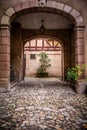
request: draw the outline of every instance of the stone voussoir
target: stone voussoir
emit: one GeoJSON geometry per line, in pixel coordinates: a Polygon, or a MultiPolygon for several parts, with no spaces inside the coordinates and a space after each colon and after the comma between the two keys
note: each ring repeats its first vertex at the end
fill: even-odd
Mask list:
{"type": "Polygon", "coordinates": [[[15,13],[15,12],[14,8],[10,7],[6,12],[6,15],[11,16],[15,13]]]}

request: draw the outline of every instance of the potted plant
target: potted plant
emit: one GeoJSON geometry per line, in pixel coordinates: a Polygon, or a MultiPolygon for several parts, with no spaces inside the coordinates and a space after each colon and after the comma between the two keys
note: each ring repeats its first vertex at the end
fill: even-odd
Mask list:
{"type": "Polygon", "coordinates": [[[47,69],[51,66],[50,61],[50,59],[49,59],[47,54],[45,52],[41,52],[39,55],[40,59],[40,65],[38,69],[37,70],[37,77],[48,77],[48,74],[47,69]]]}
{"type": "Polygon", "coordinates": [[[71,83],[71,85],[75,86],[75,90],[78,94],[82,94],[86,92],[85,91],[87,83],[86,83],[84,79],[83,81],[83,76],[85,68],[85,65],[80,66],[76,65],[75,66],[67,69],[66,78],[67,81],[71,83]]]}

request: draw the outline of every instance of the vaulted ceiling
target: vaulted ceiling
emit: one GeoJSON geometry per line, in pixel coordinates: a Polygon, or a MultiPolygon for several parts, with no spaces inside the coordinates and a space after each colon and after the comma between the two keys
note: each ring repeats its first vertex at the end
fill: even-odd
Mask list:
{"type": "Polygon", "coordinates": [[[42,23],[41,24],[41,20],[44,20],[44,23],[43,23],[46,29],[63,29],[70,28],[70,25],[72,25],[72,22],[67,18],[61,15],[49,13],[43,13],[40,12],[36,13],[32,13],[24,15],[21,16],[16,19],[15,20],[15,21],[20,23],[22,27],[22,28],[27,29],[39,29],[42,23]]]}

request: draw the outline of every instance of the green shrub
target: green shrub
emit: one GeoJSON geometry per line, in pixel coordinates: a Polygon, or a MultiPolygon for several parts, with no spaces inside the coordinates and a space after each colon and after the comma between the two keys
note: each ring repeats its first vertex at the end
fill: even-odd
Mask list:
{"type": "Polygon", "coordinates": [[[49,59],[47,54],[45,52],[41,52],[39,55],[40,59],[40,65],[38,69],[37,70],[37,77],[48,77],[47,69],[52,65],[48,62],[50,62],[50,59],[49,59]]]}
{"type": "Polygon", "coordinates": [[[74,81],[78,80],[78,78],[82,75],[85,68],[85,65],[80,66],[76,65],[74,66],[76,67],[69,68],[67,69],[66,80],[70,82],[76,82],[74,81]]]}

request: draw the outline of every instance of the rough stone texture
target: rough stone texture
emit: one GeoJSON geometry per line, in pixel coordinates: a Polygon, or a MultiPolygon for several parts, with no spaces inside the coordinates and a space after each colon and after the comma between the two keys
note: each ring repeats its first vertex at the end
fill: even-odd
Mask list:
{"type": "Polygon", "coordinates": [[[80,62],[84,64],[84,55],[79,54],[81,55],[79,55],[78,53],[78,62],[80,62]]]}
{"type": "Polygon", "coordinates": [[[11,6],[6,12],[7,15],[10,16],[15,13],[15,11],[11,6]]]}
{"type": "Polygon", "coordinates": [[[9,85],[10,70],[10,45],[9,47],[10,43],[10,34],[8,26],[4,26],[6,27],[2,27],[0,30],[0,42],[1,40],[0,45],[0,87],[2,87],[3,89],[3,87],[7,88],[9,85]]]}
{"type": "MultiPolygon", "coordinates": [[[[2,26],[2,28],[0,30],[0,39],[4,40],[6,38],[9,38],[5,40],[9,41],[8,40],[10,39],[10,33],[8,27],[6,27],[6,28],[2,26]],[[4,39],[2,38],[4,37],[4,39]]],[[[4,42],[0,43],[1,45],[3,43],[4,45],[4,42]]],[[[10,46],[10,41],[9,44],[10,46]]],[[[6,43],[5,42],[5,44],[6,44],[6,43]]]]}
{"type": "Polygon", "coordinates": [[[9,75],[9,70],[5,70],[7,69],[3,70],[0,70],[0,78],[4,77],[2,78],[8,78],[10,74],[9,75]]]}
{"type": "Polygon", "coordinates": [[[80,24],[80,26],[84,24],[83,22],[83,18],[80,16],[76,18],[76,20],[78,24],[79,26],[80,24]]]}
{"type": "Polygon", "coordinates": [[[8,61],[9,63],[10,59],[10,56],[9,55],[11,54],[7,53],[7,54],[3,52],[3,53],[0,54],[0,59],[1,63],[3,61],[8,61]]]}
{"type": "Polygon", "coordinates": [[[82,46],[83,47],[78,46],[77,49],[77,54],[81,54],[84,55],[84,47],[82,46]]]}
{"type": "Polygon", "coordinates": [[[5,70],[9,68],[10,68],[10,64],[7,62],[0,62],[0,69],[5,70]]]}
{"type": "Polygon", "coordinates": [[[67,5],[65,5],[63,10],[68,13],[70,13],[70,12],[72,8],[73,7],[71,7],[67,5]]]}
{"type": "Polygon", "coordinates": [[[76,83],[76,90],[78,94],[84,94],[86,92],[87,86],[87,82],[84,80],[78,80],[76,83]]]}
{"type": "Polygon", "coordinates": [[[75,55],[75,63],[77,64],[81,63],[84,64],[84,55],[75,55]]]}
{"type": "Polygon", "coordinates": [[[82,39],[83,38],[84,40],[84,35],[83,30],[77,30],[77,39],[80,39],[78,38],[82,39]]]}
{"type": "Polygon", "coordinates": [[[0,93],[3,92],[7,92],[8,91],[9,83],[8,78],[0,78],[0,93]]]}
{"type": "Polygon", "coordinates": [[[78,46],[82,47],[83,45],[84,39],[82,38],[78,39],[80,38],[75,39],[77,40],[77,44],[74,46],[78,46]]]}
{"type": "Polygon", "coordinates": [[[33,130],[82,130],[86,128],[87,124],[87,96],[85,95],[79,95],[75,93],[71,87],[67,84],[63,82],[61,82],[57,79],[56,78],[52,79],[50,78],[46,79],[38,79],[28,78],[30,79],[25,79],[25,81],[21,84],[15,88],[11,89],[11,91],[7,93],[1,93],[0,96],[0,128],[1,130],[5,129],[14,130],[28,130],[26,129],[33,130]]]}
{"type": "Polygon", "coordinates": [[[50,7],[57,8],[57,3],[55,1],[49,2],[51,1],[48,1],[47,6],[50,7]]]}
{"type": "Polygon", "coordinates": [[[76,18],[81,14],[75,10],[75,9],[71,9],[73,10],[69,13],[75,18],[76,18]]]}
{"type": "Polygon", "coordinates": [[[84,51],[84,35],[83,30],[84,32],[84,27],[81,28],[77,27],[76,30],[76,42],[75,49],[75,53],[76,57],[75,55],[75,61],[77,64],[81,63],[85,64],[84,51]]]}
{"type": "MultiPolygon", "coordinates": [[[[5,44],[6,45],[0,44],[0,52],[2,52],[7,53],[5,52],[9,53],[10,51],[10,46],[5,44]]],[[[5,43],[6,42],[7,44],[6,40],[5,42],[2,43],[5,43]]],[[[5,39],[4,38],[4,40],[5,40],[5,39]]]]}
{"type": "Polygon", "coordinates": [[[8,50],[9,54],[10,52],[9,53],[10,43],[10,38],[7,36],[2,36],[4,37],[0,36],[0,43],[1,41],[0,46],[2,46],[2,49],[1,49],[3,52],[8,50]]]}
{"type": "Polygon", "coordinates": [[[22,4],[22,8],[25,9],[29,8],[29,2],[27,1],[23,3],[22,4]]]}
{"type": "Polygon", "coordinates": [[[1,24],[8,24],[9,22],[9,16],[5,15],[2,17],[1,24]]]}
{"type": "Polygon", "coordinates": [[[29,3],[30,8],[31,7],[37,7],[37,1],[35,0],[31,1],[29,3]]]}
{"type": "Polygon", "coordinates": [[[64,4],[58,2],[56,6],[57,9],[62,10],[63,10],[64,4]]]}
{"type": "Polygon", "coordinates": [[[13,8],[14,8],[16,12],[22,10],[22,7],[20,3],[13,6],[13,8]]]}

